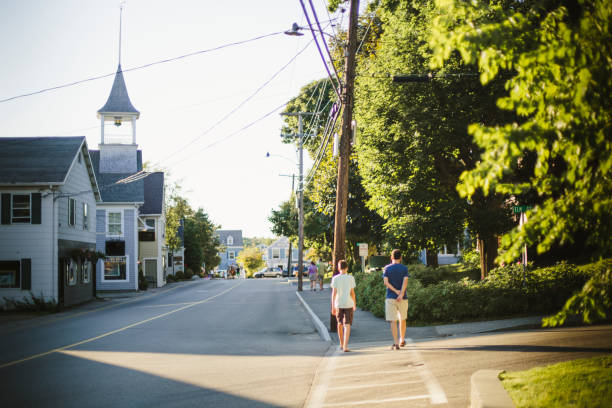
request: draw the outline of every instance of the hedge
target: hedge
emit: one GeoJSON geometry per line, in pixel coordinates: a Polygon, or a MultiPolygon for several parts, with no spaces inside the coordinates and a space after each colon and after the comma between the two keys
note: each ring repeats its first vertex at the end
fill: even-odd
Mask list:
{"type": "MultiPolygon", "coordinates": [[[[579,267],[565,263],[560,263],[555,266],[526,271],[524,283],[522,267],[514,265],[496,269],[483,281],[475,281],[465,277],[459,281],[443,280],[433,283],[421,276],[428,271],[414,270],[407,289],[409,304],[409,323],[430,323],[453,322],[503,317],[525,314],[544,314],[558,311],[569,297],[581,289],[594,271],[612,266],[612,258],[600,262],[579,267]]],[[[378,317],[384,317],[384,307],[385,289],[380,273],[360,274],[355,275],[357,285],[356,290],[357,303],[361,309],[368,310],[378,317]]],[[[440,277],[450,272],[439,272],[440,277]]]]}

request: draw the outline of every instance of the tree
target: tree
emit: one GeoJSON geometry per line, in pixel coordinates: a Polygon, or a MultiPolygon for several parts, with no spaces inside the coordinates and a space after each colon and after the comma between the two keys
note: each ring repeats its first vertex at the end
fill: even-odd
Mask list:
{"type": "Polygon", "coordinates": [[[203,263],[205,264],[206,270],[211,270],[219,264],[221,258],[218,256],[219,248],[219,244],[218,237],[213,234],[218,227],[210,221],[208,216],[200,207],[193,215],[185,219],[185,262],[195,273],[199,273],[203,263]]]}
{"type": "Polygon", "coordinates": [[[245,247],[240,253],[237,259],[238,263],[242,265],[246,270],[249,277],[255,272],[265,265],[263,258],[263,253],[256,247],[252,246],[250,247],[245,247]]]}
{"type": "MultiPolygon", "coordinates": [[[[528,222],[503,237],[502,244],[506,251],[499,259],[509,261],[517,257],[524,245],[535,245],[539,254],[548,251],[554,244],[572,242],[584,231],[588,232],[586,240],[595,258],[612,256],[612,179],[609,172],[612,167],[612,111],[610,103],[612,92],[612,36],[610,30],[611,9],[609,2],[604,0],[471,2],[441,0],[437,2],[439,15],[434,21],[431,42],[434,52],[433,65],[439,68],[458,51],[465,63],[479,65],[481,83],[488,84],[508,72],[513,74],[506,81],[507,93],[496,102],[499,107],[515,112],[520,119],[495,126],[475,123],[468,129],[483,153],[475,168],[462,174],[459,191],[466,199],[481,191],[486,195],[507,194],[518,198],[537,197],[537,202],[522,202],[535,205],[527,214],[528,222]],[[529,175],[526,181],[515,179],[519,170],[529,175]],[[532,159],[532,165],[524,166],[523,161],[532,159]]],[[[588,301],[597,302],[592,296],[588,301]]]]}
{"type": "Polygon", "coordinates": [[[426,248],[431,255],[427,263],[437,265],[437,253],[440,247],[458,242],[466,226],[478,235],[481,251],[481,270],[483,278],[493,266],[497,250],[497,235],[509,229],[511,220],[509,210],[502,194],[487,198],[475,195],[469,202],[457,193],[456,188],[461,173],[475,165],[479,152],[467,130],[468,124],[474,122],[494,124],[500,122],[508,114],[495,107],[495,97],[503,90],[501,82],[495,82],[484,88],[474,77],[456,75],[475,69],[450,58],[439,71],[423,77],[421,82],[400,84],[389,81],[389,75],[421,73],[428,71],[431,55],[428,45],[431,21],[436,17],[431,1],[383,1],[378,15],[381,21],[380,33],[372,53],[368,58],[362,58],[359,68],[355,111],[360,128],[357,150],[360,174],[366,191],[369,196],[368,207],[385,219],[384,227],[403,250],[410,251],[426,248]]]}

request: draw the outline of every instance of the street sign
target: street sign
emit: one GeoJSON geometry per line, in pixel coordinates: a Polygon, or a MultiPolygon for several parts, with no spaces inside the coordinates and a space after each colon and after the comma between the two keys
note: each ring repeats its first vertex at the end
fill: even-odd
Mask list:
{"type": "Polygon", "coordinates": [[[532,209],[534,207],[526,205],[521,205],[523,206],[514,206],[513,208],[513,212],[516,213],[523,213],[527,211],[532,209]]]}
{"type": "Polygon", "coordinates": [[[359,256],[363,257],[367,257],[368,255],[368,244],[366,243],[358,243],[359,251],[359,256]]]}

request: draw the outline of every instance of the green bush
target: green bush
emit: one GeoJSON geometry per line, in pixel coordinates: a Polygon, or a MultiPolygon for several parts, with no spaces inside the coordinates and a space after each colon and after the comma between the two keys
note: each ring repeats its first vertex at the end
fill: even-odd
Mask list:
{"type": "Polygon", "coordinates": [[[148,286],[149,284],[144,275],[142,271],[139,271],[138,280],[138,284],[139,290],[143,290],[144,291],[148,289],[148,286]]]}
{"type": "Polygon", "coordinates": [[[445,281],[457,282],[467,278],[473,280],[478,280],[480,277],[480,272],[478,268],[476,269],[462,265],[444,265],[437,268],[430,267],[420,264],[415,264],[413,265],[407,265],[409,271],[410,277],[418,280],[425,286],[427,286],[445,281]]]}
{"type": "Polygon", "coordinates": [[[42,291],[39,298],[30,291],[29,294],[30,298],[23,296],[23,300],[19,300],[7,297],[3,297],[4,303],[3,310],[7,311],[30,312],[52,312],[50,313],[58,312],[60,308],[59,304],[54,300],[45,301],[42,291]]]}
{"type": "Polygon", "coordinates": [[[175,279],[178,281],[185,279],[185,275],[183,271],[177,271],[175,274],[175,279]]]}
{"type": "MultiPolygon", "coordinates": [[[[465,277],[459,281],[444,280],[434,283],[423,283],[418,277],[422,274],[433,272],[411,268],[411,272],[417,279],[409,279],[407,291],[409,302],[409,321],[419,323],[453,322],[510,316],[519,314],[548,313],[559,310],[568,298],[581,289],[589,276],[589,267],[579,267],[561,262],[555,266],[526,271],[524,282],[522,266],[511,265],[493,270],[485,280],[477,282],[465,277]]],[[[358,306],[380,317],[384,316],[384,307],[385,289],[381,275],[377,273],[355,275],[357,284],[356,292],[358,306]]],[[[448,273],[443,271],[441,275],[448,273]]]]}
{"type": "Polygon", "coordinates": [[[170,283],[175,281],[175,276],[170,274],[166,276],[166,280],[169,284],[170,283]]]}
{"type": "Polygon", "coordinates": [[[193,277],[194,273],[193,272],[190,268],[187,268],[184,275],[184,279],[189,280],[193,277]]]}

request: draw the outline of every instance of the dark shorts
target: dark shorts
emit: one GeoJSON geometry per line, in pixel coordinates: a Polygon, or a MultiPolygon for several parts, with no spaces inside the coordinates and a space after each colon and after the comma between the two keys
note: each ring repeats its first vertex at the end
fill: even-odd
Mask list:
{"type": "Polygon", "coordinates": [[[353,317],[353,308],[338,308],[336,316],[338,324],[348,325],[352,325],[353,317]]]}

